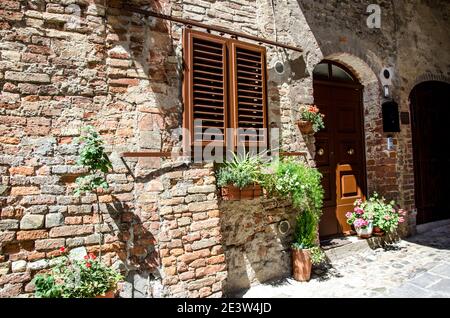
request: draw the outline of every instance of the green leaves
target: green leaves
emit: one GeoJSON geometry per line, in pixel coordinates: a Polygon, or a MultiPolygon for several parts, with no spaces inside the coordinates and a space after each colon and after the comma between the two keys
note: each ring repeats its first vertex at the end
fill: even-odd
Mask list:
{"type": "Polygon", "coordinates": [[[89,170],[89,175],[81,176],[76,179],[77,188],[75,191],[76,196],[89,192],[95,192],[98,188],[108,189],[108,184],[104,176],[112,168],[112,164],[108,157],[104,151],[103,141],[99,135],[92,126],[88,126],[83,129],[84,134],[76,140],[76,143],[81,143],[77,164],[85,167],[89,170]]]}
{"type": "Polygon", "coordinates": [[[241,155],[237,155],[233,153],[233,159],[230,161],[225,163],[224,166],[219,169],[217,175],[217,184],[220,188],[228,185],[232,185],[240,189],[242,189],[251,184],[258,182],[258,177],[260,173],[261,169],[261,158],[257,155],[253,155],[249,153],[245,153],[241,155]]]}
{"type": "Polygon", "coordinates": [[[37,275],[34,279],[34,283],[36,287],[35,296],[41,298],[88,298],[98,296],[116,288],[118,282],[123,279],[123,276],[97,259],[91,254],[88,259],[80,261],[76,260],[72,261],[66,257],[60,262],[55,265],[52,269],[51,275],[37,275]]]}

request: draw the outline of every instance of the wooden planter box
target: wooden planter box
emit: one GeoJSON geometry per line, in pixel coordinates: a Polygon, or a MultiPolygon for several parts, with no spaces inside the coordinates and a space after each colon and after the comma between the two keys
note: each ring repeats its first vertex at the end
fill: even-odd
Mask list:
{"type": "Polygon", "coordinates": [[[224,187],[221,188],[221,192],[222,200],[229,201],[248,200],[252,200],[260,197],[262,193],[262,189],[260,185],[258,184],[253,184],[255,185],[248,186],[242,189],[242,190],[238,188],[231,185],[224,187]]]}

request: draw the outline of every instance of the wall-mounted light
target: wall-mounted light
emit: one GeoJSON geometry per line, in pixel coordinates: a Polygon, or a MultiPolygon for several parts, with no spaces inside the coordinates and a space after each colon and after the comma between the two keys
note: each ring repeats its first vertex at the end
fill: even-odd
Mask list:
{"type": "Polygon", "coordinates": [[[281,75],[282,74],[284,73],[285,69],[284,65],[281,61],[277,61],[274,66],[276,72],[281,75]]]}
{"type": "Polygon", "coordinates": [[[383,88],[383,96],[386,98],[390,98],[390,89],[388,85],[384,85],[383,88]]]}

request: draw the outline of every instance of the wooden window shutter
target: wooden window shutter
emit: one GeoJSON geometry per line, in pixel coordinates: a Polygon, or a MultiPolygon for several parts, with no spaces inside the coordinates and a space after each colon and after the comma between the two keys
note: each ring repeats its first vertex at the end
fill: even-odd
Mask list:
{"type": "Polygon", "coordinates": [[[248,140],[256,137],[259,143],[267,145],[267,129],[259,130],[267,127],[267,111],[266,88],[266,49],[263,47],[233,40],[231,43],[231,50],[230,55],[231,59],[230,94],[231,123],[234,128],[238,128],[235,133],[235,140],[236,145],[244,143],[249,144],[248,140]],[[255,129],[252,132],[251,128],[255,129]]]}
{"type": "MultiPolygon", "coordinates": [[[[191,142],[203,145],[215,140],[220,144],[224,144],[226,136],[227,120],[227,40],[217,36],[188,29],[189,30],[185,30],[184,42],[185,60],[184,97],[185,108],[184,119],[184,127],[189,129],[191,142]],[[210,134],[204,132],[208,128],[216,129],[210,134]],[[197,120],[202,120],[201,124],[197,124],[197,120]]],[[[185,146],[192,147],[192,143],[188,146],[185,142],[185,146]]]]}

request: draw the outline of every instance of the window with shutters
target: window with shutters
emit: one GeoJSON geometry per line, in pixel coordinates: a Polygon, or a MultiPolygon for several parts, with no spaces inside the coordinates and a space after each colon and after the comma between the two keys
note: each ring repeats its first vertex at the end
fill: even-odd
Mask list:
{"type": "Polygon", "coordinates": [[[213,142],[220,145],[229,145],[236,146],[241,143],[247,144],[252,143],[266,144],[267,140],[266,91],[266,66],[265,48],[248,43],[187,29],[184,36],[184,51],[185,63],[184,86],[184,127],[188,129],[191,145],[198,144],[204,145],[213,142]]]}

